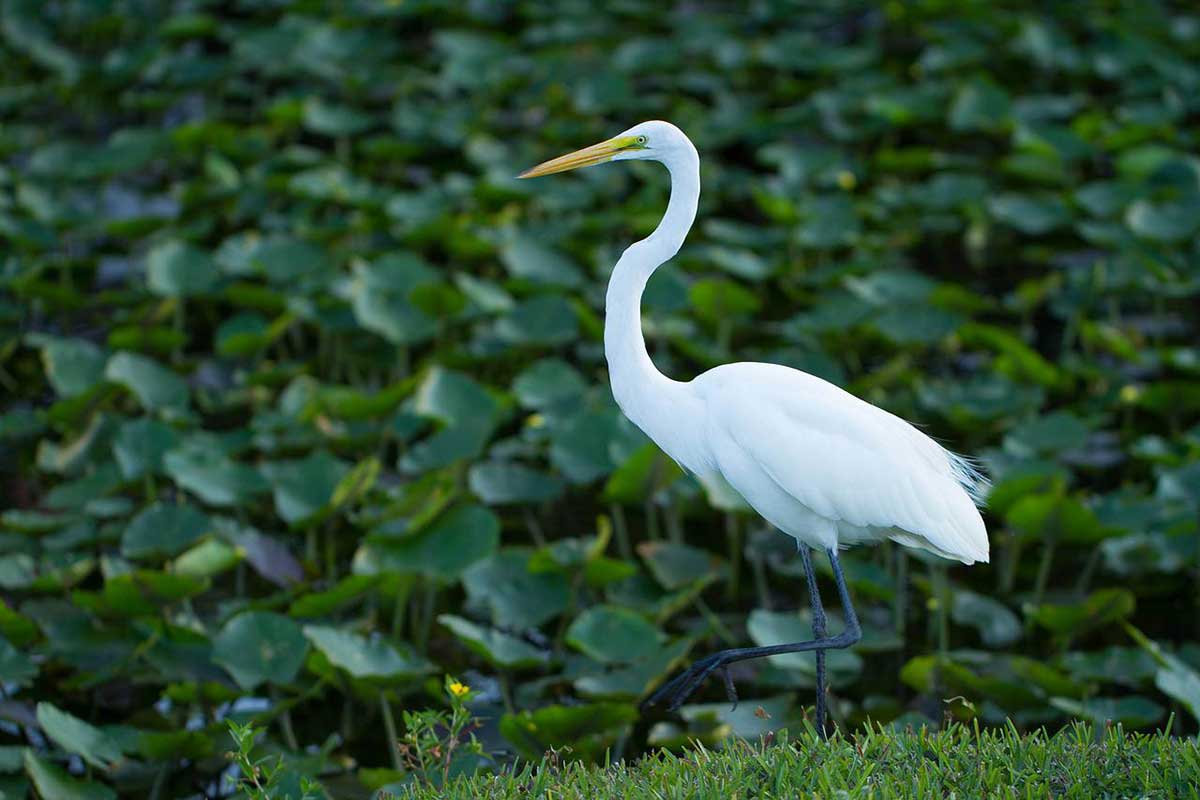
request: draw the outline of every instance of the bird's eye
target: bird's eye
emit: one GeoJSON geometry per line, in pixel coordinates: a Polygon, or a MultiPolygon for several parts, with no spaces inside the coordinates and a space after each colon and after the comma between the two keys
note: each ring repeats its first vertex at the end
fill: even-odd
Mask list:
{"type": "Polygon", "coordinates": [[[647,141],[647,137],[644,135],[640,135],[636,137],[636,141],[638,145],[645,145],[647,141]]]}

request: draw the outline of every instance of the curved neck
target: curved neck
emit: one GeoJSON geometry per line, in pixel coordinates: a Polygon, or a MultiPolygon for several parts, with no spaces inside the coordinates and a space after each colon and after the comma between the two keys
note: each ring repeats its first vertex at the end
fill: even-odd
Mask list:
{"type": "Polygon", "coordinates": [[[674,459],[694,471],[695,456],[675,423],[690,398],[680,384],[659,372],[649,357],[641,328],[640,302],[646,283],[655,270],[678,252],[695,218],[700,190],[698,154],[688,142],[689,147],[676,149],[662,161],[671,174],[671,194],[667,209],[660,223],[651,235],[627,248],[614,268],[607,290],[604,341],[613,394],[622,411],[674,459]]]}

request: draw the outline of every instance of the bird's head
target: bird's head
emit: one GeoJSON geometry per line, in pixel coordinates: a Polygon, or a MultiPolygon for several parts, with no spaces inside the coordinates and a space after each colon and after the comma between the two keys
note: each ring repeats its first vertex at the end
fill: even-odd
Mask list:
{"type": "Polygon", "coordinates": [[[613,161],[626,160],[655,160],[669,164],[674,154],[687,150],[695,151],[692,144],[679,128],[669,122],[654,120],[640,123],[609,139],[542,163],[520,174],[517,178],[532,178],[613,161]]]}

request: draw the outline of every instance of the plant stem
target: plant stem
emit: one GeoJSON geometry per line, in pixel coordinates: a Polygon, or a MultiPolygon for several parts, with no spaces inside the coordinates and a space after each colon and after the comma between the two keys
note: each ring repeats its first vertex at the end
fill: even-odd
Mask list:
{"type": "Polygon", "coordinates": [[[425,655],[432,628],[433,617],[436,605],[436,596],[437,588],[433,580],[425,579],[424,586],[420,631],[417,643],[419,652],[425,655]]]}
{"type": "Polygon", "coordinates": [[[325,538],[325,549],[326,573],[324,577],[329,581],[336,581],[337,577],[337,564],[336,535],[335,528],[332,517],[324,526],[325,538]]]}
{"type": "Polygon", "coordinates": [[[1099,548],[1093,548],[1089,554],[1076,582],[1075,593],[1081,598],[1086,595],[1100,558],[1100,552],[1099,548]]]}
{"type": "Polygon", "coordinates": [[[405,580],[402,587],[397,588],[391,629],[392,637],[396,639],[402,638],[408,603],[411,592],[411,585],[409,581],[405,580]]]}
{"type": "Polygon", "coordinates": [[[546,540],[540,524],[532,510],[527,507],[523,507],[523,517],[532,539],[538,547],[544,547],[546,544],[546,540]]]}
{"type": "Polygon", "coordinates": [[[389,750],[393,766],[398,771],[404,771],[404,766],[401,760],[398,747],[399,739],[395,722],[390,705],[385,692],[381,691],[379,695],[380,708],[383,718],[386,734],[389,744],[389,750]]]}
{"type": "Polygon", "coordinates": [[[772,606],[771,601],[765,566],[761,555],[757,552],[752,552],[749,558],[749,561],[754,578],[759,607],[765,610],[771,610],[772,606]]]}
{"type": "Polygon", "coordinates": [[[732,647],[737,645],[737,641],[734,635],[720,619],[707,605],[698,594],[694,602],[697,608],[713,630],[728,646],[732,647]]]}
{"type": "Polygon", "coordinates": [[[511,681],[507,672],[500,672],[499,679],[500,691],[502,699],[506,712],[510,714],[516,714],[516,709],[512,693],[511,681]]]}
{"type": "MultiPolygon", "coordinates": [[[[300,747],[297,738],[295,734],[289,708],[285,707],[279,717],[280,726],[286,745],[294,752],[300,752],[300,747]]],[[[278,690],[272,687],[270,691],[271,700],[273,705],[278,703],[279,697],[278,690]]]]}
{"type": "Polygon", "coordinates": [[[644,505],[644,513],[646,521],[647,538],[652,541],[657,541],[660,537],[658,522],[653,495],[649,494],[645,500],[644,505]]]}
{"type": "Polygon", "coordinates": [[[1017,569],[1019,564],[1022,545],[1022,541],[1010,533],[1008,537],[1008,545],[1005,550],[1006,556],[1006,562],[998,577],[999,581],[998,593],[1004,596],[1011,594],[1015,583],[1017,569]]]}
{"type": "Polygon", "coordinates": [[[623,561],[629,562],[633,560],[633,552],[630,541],[627,522],[623,506],[617,503],[611,503],[610,510],[614,532],[617,543],[618,551],[623,561]]]}
{"type": "Polygon", "coordinates": [[[664,516],[669,540],[676,544],[682,544],[684,540],[681,521],[678,509],[675,503],[669,502],[664,511],[664,516]]]}
{"type": "Polygon", "coordinates": [[[1054,539],[1048,539],[1044,546],[1035,582],[1032,602],[1035,607],[1042,603],[1050,574],[1056,543],[1054,539]]]}

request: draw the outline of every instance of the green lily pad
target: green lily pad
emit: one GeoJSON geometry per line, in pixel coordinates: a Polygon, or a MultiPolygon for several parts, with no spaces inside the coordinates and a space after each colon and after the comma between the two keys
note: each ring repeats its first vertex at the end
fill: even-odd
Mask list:
{"type": "Polygon", "coordinates": [[[414,678],[430,671],[433,666],[414,654],[404,653],[395,645],[379,637],[368,638],[342,629],[328,626],[306,625],[303,629],[304,636],[334,665],[356,678],[369,679],[394,680],[414,678]]]}
{"type": "Polygon", "coordinates": [[[1148,239],[1163,242],[1178,242],[1192,237],[1200,227],[1200,195],[1193,195],[1185,199],[1162,203],[1155,203],[1147,199],[1138,200],[1129,207],[1125,217],[1127,225],[1137,234],[1148,239]]]}
{"type": "Polygon", "coordinates": [[[463,459],[479,456],[497,424],[499,405],[481,385],[461,373],[436,367],[428,372],[416,391],[412,403],[412,409],[415,413],[444,422],[446,426],[429,437],[412,445],[399,463],[404,472],[417,473],[447,466],[463,459]]]}
{"type": "Polygon", "coordinates": [[[560,572],[531,573],[528,567],[530,554],[510,547],[474,564],[463,573],[463,584],[471,601],[490,608],[493,622],[498,626],[520,630],[535,627],[557,616],[566,610],[569,600],[569,587],[566,577],[560,572]]]}
{"type": "Polygon", "coordinates": [[[575,368],[560,359],[548,358],[537,361],[518,375],[513,382],[513,390],[522,406],[534,409],[541,409],[554,404],[583,396],[587,388],[585,380],[575,368]]]}
{"type": "Polygon", "coordinates": [[[45,495],[44,503],[47,508],[54,510],[71,510],[89,507],[94,503],[105,503],[115,498],[105,498],[120,487],[123,481],[117,466],[109,461],[97,465],[90,471],[72,481],[61,483],[45,495]]]}
{"type": "Polygon", "coordinates": [[[414,396],[414,412],[423,416],[433,417],[452,424],[469,425],[481,418],[491,419],[498,409],[495,401],[482,385],[462,373],[442,368],[434,368],[428,372],[414,396]]]}
{"type": "Polygon", "coordinates": [[[752,741],[788,725],[790,712],[795,702],[791,696],[742,700],[734,709],[729,703],[687,704],[680,709],[680,716],[692,726],[719,724],[728,727],[729,732],[738,737],[752,741]]]}
{"type": "Polygon", "coordinates": [[[455,580],[472,565],[495,552],[500,539],[500,522],[494,514],[482,506],[469,504],[450,509],[422,530],[398,539],[374,538],[363,546],[354,558],[355,574],[372,575],[384,572],[394,572],[429,575],[444,580],[455,580]]]}
{"type": "Polygon", "coordinates": [[[570,745],[583,757],[601,750],[618,732],[638,718],[636,709],[630,704],[602,703],[573,706],[550,705],[533,711],[523,711],[518,714],[505,714],[500,721],[500,732],[525,758],[538,759],[549,749],[570,745]]]}
{"type": "Polygon", "coordinates": [[[715,323],[735,317],[753,314],[760,309],[761,303],[757,295],[734,281],[726,279],[703,279],[693,283],[689,290],[689,302],[698,315],[707,320],[715,323]]]}
{"type": "Polygon", "coordinates": [[[648,442],[626,457],[609,478],[604,489],[604,496],[607,501],[625,504],[633,504],[643,500],[657,490],[670,484],[683,474],[681,469],[654,444],[648,442]]]}
{"type": "Polygon", "coordinates": [[[405,345],[424,341],[438,332],[438,320],[413,303],[412,299],[417,290],[425,286],[437,286],[435,272],[418,257],[409,253],[392,253],[369,264],[359,263],[354,266],[354,278],[350,289],[355,316],[363,327],[376,333],[395,344],[405,345]]]}
{"type": "Polygon", "coordinates": [[[1135,597],[1129,590],[1120,588],[1096,590],[1084,600],[1076,603],[1043,604],[1031,610],[1031,617],[1036,623],[1060,636],[1077,636],[1126,618],[1132,613],[1136,605],[1135,597]]]}
{"type": "Polygon", "coordinates": [[[179,435],[168,425],[150,418],[139,418],[122,423],[114,439],[113,452],[125,480],[137,479],[147,474],[161,474],[163,470],[164,455],[180,442],[179,435]]]}
{"type": "Polygon", "coordinates": [[[152,359],[138,354],[123,351],[112,355],[105,369],[105,376],[108,380],[123,385],[133,393],[145,409],[155,411],[185,411],[189,404],[189,390],[186,382],[173,372],[152,359]]]}
{"type": "Polygon", "coordinates": [[[542,243],[538,237],[523,233],[515,233],[502,247],[500,253],[502,261],[512,276],[536,282],[560,287],[573,288],[579,286],[583,281],[583,275],[580,269],[564,254],[542,243]]]}
{"type": "Polygon", "coordinates": [[[1037,236],[1045,234],[1067,224],[1070,220],[1070,212],[1061,200],[1053,196],[1035,196],[1011,193],[1002,193],[988,199],[988,210],[997,221],[1010,226],[1026,234],[1037,236]]]}
{"type": "Polygon", "coordinates": [[[0,636],[0,680],[21,687],[28,686],[38,674],[38,667],[25,653],[13,646],[8,639],[0,636]]]}
{"type": "Polygon", "coordinates": [[[78,755],[93,766],[103,770],[110,770],[123,759],[123,754],[110,737],[103,731],[61,710],[47,702],[39,702],[37,706],[37,719],[44,733],[65,750],[78,755]]]}
{"type": "Polygon", "coordinates": [[[1185,706],[1196,720],[1200,722],[1200,667],[1190,665],[1176,655],[1166,652],[1158,643],[1151,640],[1130,624],[1125,629],[1155,661],[1158,666],[1155,676],[1155,684],[1160,691],[1185,706]]]}
{"type": "Polygon", "coordinates": [[[303,119],[305,128],[317,134],[334,137],[359,135],[370,128],[373,121],[371,116],[348,106],[331,103],[319,97],[307,98],[304,104],[303,119]]]}
{"type": "Polygon", "coordinates": [[[96,781],[83,781],[73,778],[64,770],[40,756],[32,748],[25,748],[23,754],[24,767],[39,795],[47,800],[116,800],[117,796],[116,792],[106,785],[96,781]]]}
{"type": "Polygon", "coordinates": [[[249,262],[255,268],[262,271],[272,284],[286,285],[318,279],[332,271],[333,267],[326,253],[315,244],[289,236],[281,235],[272,235],[256,241],[249,255],[249,262]]]}
{"type": "Polygon", "coordinates": [[[294,600],[288,610],[289,615],[295,617],[318,617],[327,615],[361,598],[371,589],[379,583],[378,577],[371,575],[350,575],[323,591],[305,594],[294,600]]]}
{"type": "Polygon", "coordinates": [[[256,495],[265,492],[269,487],[267,482],[254,467],[231,460],[221,448],[213,446],[211,440],[198,438],[186,440],[181,446],[166,453],[163,458],[164,470],[180,488],[190,492],[211,506],[234,507],[241,506],[256,495]]]}
{"type": "Polygon", "coordinates": [[[28,588],[33,584],[37,567],[34,558],[26,553],[16,553],[0,556],[0,588],[11,590],[18,590],[28,588]]]}
{"type": "Polygon", "coordinates": [[[213,640],[213,661],[226,669],[242,689],[249,691],[264,683],[271,683],[277,685],[290,683],[300,670],[308,650],[308,642],[300,626],[289,618],[272,612],[247,611],[230,619],[213,640]]]}
{"type": "Polygon", "coordinates": [[[178,556],[172,564],[172,571],[178,575],[206,578],[223,573],[237,565],[243,558],[242,553],[236,548],[218,539],[206,539],[178,556]]]}
{"type": "Polygon", "coordinates": [[[547,653],[520,639],[492,628],[486,628],[461,617],[447,614],[438,616],[438,622],[451,631],[460,642],[494,666],[503,669],[519,669],[543,665],[547,660],[547,653]]]}
{"type": "Polygon", "coordinates": [[[1110,535],[1114,531],[1101,523],[1093,511],[1082,504],[1079,500],[1056,491],[1028,495],[1018,500],[1010,506],[1005,514],[1006,521],[1027,540],[1053,539],[1079,543],[1094,543],[1110,535]]]}
{"type": "Polygon", "coordinates": [[[595,660],[605,663],[627,664],[648,656],[658,650],[666,637],[643,617],[635,612],[621,607],[604,605],[587,609],[574,620],[568,628],[566,635],[568,643],[595,660]]]}
{"type": "MultiPolygon", "coordinates": [[[[747,631],[756,645],[765,646],[810,640],[814,638],[811,623],[794,612],[776,612],[756,608],[747,619],[747,631]]],[[[854,651],[842,649],[826,651],[827,667],[831,683],[835,687],[851,682],[861,673],[863,665],[862,657],[854,651]]],[[[782,669],[795,671],[807,676],[815,676],[815,658],[812,652],[781,654],[770,658],[772,663],[782,669]]],[[[829,633],[836,633],[838,622],[831,618],[829,622],[829,633]]]]}
{"type": "Polygon", "coordinates": [[[618,466],[613,455],[624,436],[619,412],[614,406],[599,411],[574,414],[565,424],[555,425],[551,436],[550,463],[574,484],[590,483],[612,472],[618,466]]]}
{"type": "Polygon", "coordinates": [[[948,123],[952,129],[967,131],[994,131],[1000,129],[1008,122],[1011,109],[1011,100],[1007,90],[988,79],[978,79],[963,86],[957,93],[948,110],[948,123]]]}
{"type": "Polygon", "coordinates": [[[189,504],[169,504],[158,502],[147,507],[129,522],[121,537],[121,553],[128,558],[149,558],[175,555],[186,548],[211,529],[210,520],[203,512],[189,504]]]}
{"type": "Polygon", "coordinates": [[[576,678],[572,685],[583,695],[590,698],[624,699],[644,697],[673,667],[681,662],[693,643],[687,639],[680,639],[656,650],[646,657],[626,665],[597,664],[597,670],[576,678]]]}
{"type": "Polygon", "coordinates": [[[708,552],[681,544],[657,541],[641,542],[636,549],[659,584],[669,591],[674,591],[698,582],[708,582],[716,578],[721,561],[708,552]]]}
{"type": "Polygon", "coordinates": [[[108,575],[101,595],[104,611],[110,615],[123,615],[129,617],[151,617],[172,603],[199,595],[209,587],[208,581],[201,577],[143,569],[132,572],[108,575]]]}
{"type": "Polygon", "coordinates": [[[979,633],[986,646],[997,648],[1007,647],[1020,638],[1022,631],[1019,618],[1003,604],[991,598],[964,590],[955,590],[953,597],[951,616],[955,623],[974,627],[979,633]]]}
{"type": "Polygon", "coordinates": [[[513,462],[488,461],[471,466],[468,481],[471,491],[487,504],[495,505],[545,502],[561,496],[564,487],[562,481],[554,475],[541,472],[513,462]]]}
{"type": "Polygon", "coordinates": [[[73,397],[87,392],[103,380],[107,355],[100,347],[84,339],[69,339],[41,334],[32,334],[26,337],[30,345],[40,348],[41,356],[47,379],[60,397],[73,397]]]}
{"type": "Polygon", "coordinates": [[[578,320],[574,310],[566,298],[557,294],[542,294],[519,302],[496,322],[496,332],[498,337],[507,342],[520,345],[537,345],[550,346],[567,344],[578,338],[578,320]]]}
{"type": "Polygon", "coordinates": [[[268,336],[269,326],[265,316],[252,312],[242,312],[225,320],[218,326],[215,337],[215,349],[219,355],[234,357],[252,355],[270,342],[268,336]]]}
{"type": "Polygon", "coordinates": [[[1005,447],[1022,455],[1052,453],[1082,447],[1086,441],[1091,429],[1089,425],[1069,411],[1057,411],[1022,423],[1014,427],[1005,438],[1005,447]]]}
{"type": "Polygon", "coordinates": [[[157,246],[148,253],[146,259],[146,276],[149,289],[160,296],[173,297],[187,297],[205,293],[213,288],[218,277],[217,265],[213,258],[206,252],[193,245],[173,239],[157,246]]]}
{"type": "Polygon", "coordinates": [[[1102,650],[1089,652],[1085,651],[1070,652],[1063,656],[1062,663],[1065,668],[1076,680],[1085,681],[1115,683],[1134,688],[1155,677],[1157,665],[1151,654],[1139,648],[1123,647],[1109,647],[1102,650]]]}
{"type": "Polygon", "coordinates": [[[811,198],[805,205],[803,214],[804,220],[797,230],[797,239],[801,245],[811,248],[829,248],[848,245],[856,241],[861,232],[861,225],[853,204],[849,198],[839,195],[811,198]]]}
{"type": "Polygon", "coordinates": [[[280,517],[293,526],[304,524],[320,516],[330,504],[340,482],[351,469],[350,465],[323,450],[317,450],[302,459],[290,461],[269,462],[262,465],[261,471],[271,486],[276,510],[280,517]]]}
{"type": "Polygon", "coordinates": [[[1098,217],[1110,217],[1121,211],[1137,194],[1136,190],[1129,185],[1114,181],[1096,181],[1084,185],[1075,192],[1075,200],[1090,213],[1098,217]]]}
{"type": "Polygon", "coordinates": [[[1050,699],[1050,704],[1073,716],[1090,721],[1100,728],[1113,723],[1135,728],[1144,728],[1153,725],[1161,720],[1165,712],[1162,706],[1147,698],[1139,696],[1127,696],[1116,698],[1093,698],[1081,701],[1068,698],[1055,697],[1050,699]]]}

